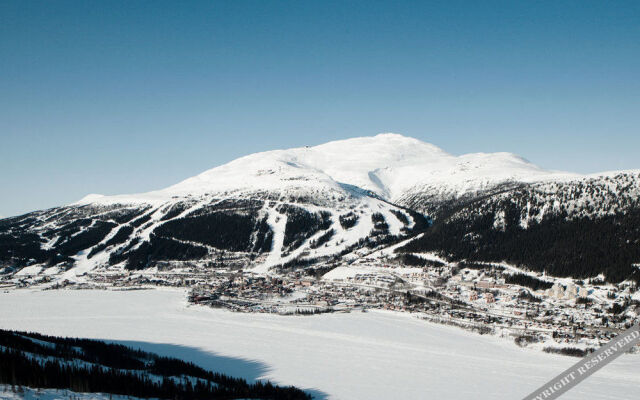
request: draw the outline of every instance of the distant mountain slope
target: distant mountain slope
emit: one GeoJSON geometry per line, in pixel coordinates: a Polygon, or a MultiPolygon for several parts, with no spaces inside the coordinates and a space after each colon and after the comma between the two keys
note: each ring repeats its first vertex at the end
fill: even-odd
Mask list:
{"type": "Polygon", "coordinates": [[[90,195],[77,204],[152,203],[167,202],[170,198],[217,194],[281,193],[287,195],[298,193],[304,196],[319,187],[339,192],[346,186],[370,193],[389,202],[396,203],[412,193],[429,192],[434,188],[457,197],[476,192],[507,182],[528,182],[555,179],[568,179],[580,177],[576,174],[547,171],[514,154],[506,153],[479,153],[454,156],[431,144],[397,134],[386,133],[375,136],[340,140],[316,146],[261,152],[242,157],[224,165],[214,168],[162,190],[133,195],[110,196],[90,195]]]}
{"type": "Polygon", "coordinates": [[[566,276],[586,278],[602,274],[610,281],[617,282],[628,279],[640,280],[640,271],[634,266],[640,259],[640,172],[628,172],[587,178],[566,182],[542,182],[531,184],[524,184],[466,201],[459,201],[442,208],[438,222],[420,238],[397,251],[402,252],[436,251],[458,260],[503,261],[556,276],[566,276]]]}
{"type": "Polygon", "coordinates": [[[258,192],[229,195],[174,198],[164,202],[122,204],[94,203],[46,210],[0,221],[0,258],[11,268],[21,268],[27,265],[40,265],[17,274],[48,274],[70,279],[101,266],[121,264],[131,269],[147,268],[164,261],[200,260],[214,266],[223,264],[239,268],[254,266],[264,269],[303,256],[317,258],[335,255],[357,244],[374,233],[380,238],[405,237],[416,225],[424,225],[424,217],[374,198],[343,188],[324,190],[320,187],[308,191],[258,192]],[[376,232],[376,215],[385,221],[385,230],[376,232]]]}
{"type": "Polygon", "coordinates": [[[340,257],[363,247],[376,247],[407,239],[428,228],[430,220],[436,223],[422,239],[409,243],[415,249],[435,251],[454,257],[478,257],[497,261],[508,260],[548,272],[583,276],[604,272],[621,280],[632,271],[629,261],[638,262],[633,245],[639,237],[633,229],[633,215],[639,208],[640,172],[632,171],[586,176],[544,170],[510,153],[451,155],[435,146],[396,134],[382,134],[378,136],[343,140],[316,146],[251,154],[161,190],[141,194],[110,196],[90,195],[71,205],[0,220],[0,258],[6,274],[25,277],[37,275],[72,280],[90,270],[112,266],[138,269],[186,261],[209,267],[223,266],[266,272],[273,266],[307,259],[307,264],[340,257]],[[565,254],[536,252],[521,258],[515,256],[542,225],[557,233],[546,236],[545,249],[564,243],[565,254]],[[605,254],[615,253],[619,260],[579,253],[585,245],[602,247],[605,254]],[[603,235],[566,237],[579,222],[592,223],[580,232],[599,232],[603,235]],[[590,266],[574,261],[590,255],[590,266]]]}

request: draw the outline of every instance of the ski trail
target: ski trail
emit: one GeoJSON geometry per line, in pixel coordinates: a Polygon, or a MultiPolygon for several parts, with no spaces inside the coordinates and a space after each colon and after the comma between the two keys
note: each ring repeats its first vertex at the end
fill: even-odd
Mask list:
{"type": "Polygon", "coordinates": [[[287,220],[287,216],[278,212],[273,207],[268,210],[268,216],[267,221],[273,232],[273,241],[271,250],[265,262],[256,266],[253,271],[257,273],[267,273],[270,267],[279,263],[282,262],[282,258],[281,253],[283,245],[284,239],[285,228],[287,220]]]}

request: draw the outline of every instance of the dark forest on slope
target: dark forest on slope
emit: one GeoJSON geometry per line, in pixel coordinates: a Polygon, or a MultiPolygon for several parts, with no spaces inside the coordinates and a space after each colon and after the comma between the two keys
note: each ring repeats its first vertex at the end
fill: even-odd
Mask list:
{"type": "MultiPolygon", "coordinates": [[[[424,236],[408,244],[398,252],[434,251],[452,259],[485,262],[506,262],[532,271],[544,271],[553,276],[584,279],[603,274],[610,283],[629,279],[640,280],[640,269],[633,265],[640,263],[640,202],[633,189],[637,183],[635,176],[623,175],[576,183],[554,183],[509,185],[472,197],[463,197],[454,201],[443,201],[433,219],[408,208],[390,209],[395,217],[376,212],[369,215],[353,210],[334,209],[309,210],[302,204],[279,204],[275,221],[285,218],[283,248],[273,250],[274,232],[267,214],[263,214],[264,200],[233,198],[212,202],[192,211],[194,200],[182,201],[157,210],[150,206],[69,206],[40,211],[0,220],[0,274],[12,274],[29,265],[56,266],[64,271],[72,267],[80,253],[93,259],[104,252],[110,265],[121,263],[128,269],[144,269],[166,261],[188,261],[210,259],[220,252],[236,252],[249,263],[261,254],[276,250],[285,256],[306,245],[309,251],[340,242],[345,234],[369,218],[375,228],[334,256],[338,258],[362,248],[374,248],[387,245],[423,232],[424,236]],[[403,224],[399,237],[388,234],[393,217],[403,224]]],[[[292,269],[323,261],[306,259],[289,261],[292,269]]]]}
{"type": "Polygon", "coordinates": [[[608,282],[618,282],[628,279],[640,281],[640,270],[632,265],[640,261],[640,211],[633,210],[623,215],[606,216],[595,219],[587,218],[567,219],[564,214],[545,218],[539,223],[533,223],[524,230],[518,223],[520,212],[517,208],[506,212],[504,229],[494,229],[495,214],[491,213],[477,215],[469,219],[442,221],[426,232],[423,237],[406,245],[398,252],[421,252],[430,251],[441,252],[456,260],[481,261],[504,261],[526,269],[537,271],[545,271],[551,275],[561,277],[589,278],[604,273],[608,282]]]}
{"type": "Polygon", "coordinates": [[[94,340],[53,337],[30,333],[0,330],[0,383],[38,388],[68,389],[77,392],[96,392],[165,399],[222,399],[245,398],[280,399],[311,399],[308,394],[294,387],[280,387],[267,382],[249,383],[245,380],[202,369],[194,364],[177,359],[164,357],[119,345],[94,340]]]}

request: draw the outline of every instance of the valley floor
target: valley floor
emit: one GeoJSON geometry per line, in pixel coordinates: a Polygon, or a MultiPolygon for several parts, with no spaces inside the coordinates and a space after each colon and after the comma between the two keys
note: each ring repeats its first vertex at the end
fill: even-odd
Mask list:
{"type": "MultiPolygon", "coordinates": [[[[86,337],[119,341],[167,356],[181,356],[206,368],[250,379],[268,378],[276,383],[312,389],[317,398],[346,399],[432,398],[451,399],[520,399],[574,363],[577,359],[523,349],[498,338],[474,334],[456,328],[428,323],[402,314],[380,311],[300,317],[239,313],[199,306],[188,306],[184,290],[139,290],[135,291],[59,290],[48,291],[14,290],[0,294],[0,328],[33,331],[52,335],[86,337]]],[[[640,355],[624,355],[563,396],[563,400],[578,399],[635,399],[640,387],[640,355]]]]}

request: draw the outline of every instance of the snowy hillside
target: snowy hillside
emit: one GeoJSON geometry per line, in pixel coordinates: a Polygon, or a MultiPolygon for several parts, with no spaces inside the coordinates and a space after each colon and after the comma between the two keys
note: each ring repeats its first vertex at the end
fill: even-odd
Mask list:
{"type": "Polygon", "coordinates": [[[172,198],[224,193],[230,194],[279,193],[284,195],[303,194],[323,186],[325,190],[338,192],[348,188],[359,191],[368,191],[385,200],[395,203],[409,195],[434,189],[457,196],[483,190],[505,182],[526,182],[555,179],[569,179],[578,175],[544,170],[513,154],[507,153],[482,153],[454,156],[431,144],[397,134],[388,133],[375,136],[336,141],[317,146],[270,151],[249,155],[212,169],[162,190],[135,195],[113,196],[90,195],[76,204],[155,203],[166,201],[172,198]]]}
{"type": "Polygon", "coordinates": [[[432,229],[400,251],[418,252],[435,251],[457,260],[504,261],[530,269],[561,277],[590,278],[602,273],[610,283],[631,279],[640,281],[640,275],[634,265],[640,258],[640,172],[630,171],[588,177],[565,182],[541,182],[518,186],[468,200],[447,205],[440,218],[432,229]]]}
{"type": "Polygon", "coordinates": [[[522,228],[559,216],[568,221],[578,218],[596,219],[621,215],[638,208],[640,173],[634,171],[587,176],[544,170],[515,155],[507,153],[452,155],[430,144],[396,134],[381,134],[376,136],[336,141],[317,146],[271,151],[248,155],[161,190],[140,194],[111,196],[89,195],[75,204],[0,220],[0,257],[5,273],[25,278],[39,276],[55,281],[73,279],[97,268],[124,268],[175,267],[181,262],[196,262],[205,267],[232,267],[264,272],[277,265],[311,264],[336,260],[361,248],[373,249],[405,240],[426,230],[431,220],[441,223],[457,221],[468,229],[464,222],[489,214],[492,219],[491,229],[502,230],[506,209],[519,215],[517,224],[522,228]]]}
{"type": "Polygon", "coordinates": [[[0,329],[0,398],[14,398],[59,399],[64,398],[105,399],[109,398],[123,399],[127,396],[152,399],[172,398],[185,400],[206,399],[252,398],[275,399],[279,398],[309,400],[311,396],[299,389],[291,387],[278,387],[266,381],[258,382],[248,382],[243,379],[226,375],[224,371],[212,371],[201,368],[190,362],[175,358],[165,357],[131,347],[94,340],[55,337],[25,332],[19,332],[0,329]]]}

